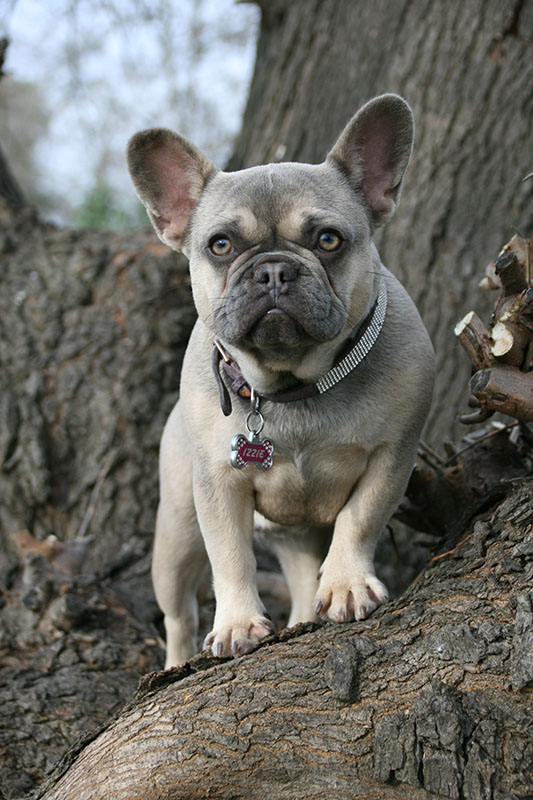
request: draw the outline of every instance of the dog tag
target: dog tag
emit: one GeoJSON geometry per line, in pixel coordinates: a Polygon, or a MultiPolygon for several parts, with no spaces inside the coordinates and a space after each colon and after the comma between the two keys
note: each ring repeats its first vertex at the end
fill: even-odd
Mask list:
{"type": "Polygon", "coordinates": [[[248,439],[242,434],[238,434],[232,439],[230,459],[232,466],[240,469],[245,467],[249,463],[254,463],[257,467],[268,471],[273,465],[273,454],[274,448],[273,444],[270,440],[265,438],[261,439],[256,433],[252,432],[248,439]]]}
{"type": "Polygon", "coordinates": [[[251,392],[251,409],[246,419],[246,426],[249,433],[248,438],[242,434],[235,435],[231,442],[230,462],[235,468],[242,469],[249,463],[254,463],[257,468],[268,470],[272,468],[274,446],[271,440],[259,436],[263,428],[264,419],[259,410],[259,398],[252,387],[251,392]],[[252,424],[252,418],[256,424],[252,424]]]}

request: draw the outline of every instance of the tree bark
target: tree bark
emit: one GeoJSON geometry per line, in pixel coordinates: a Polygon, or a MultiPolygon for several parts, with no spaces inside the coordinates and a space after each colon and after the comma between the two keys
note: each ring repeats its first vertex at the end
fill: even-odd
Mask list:
{"type": "Polygon", "coordinates": [[[514,800],[532,795],[533,697],[527,687],[533,679],[532,512],[532,494],[528,483],[496,509],[471,524],[456,545],[438,557],[401,598],[361,623],[298,626],[265,643],[253,654],[219,664],[201,654],[182,668],[146,676],[134,700],[100,731],[70,751],[35,800],[77,800],[187,798],[291,798],[331,797],[429,800],[438,798],[514,800]]]}
{"type": "MultiPolygon", "coordinates": [[[[8,162],[1,146],[0,147],[0,199],[10,207],[16,209],[24,207],[26,204],[23,193],[10,168],[8,162]]],[[[9,45],[9,41],[5,36],[0,39],[0,81],[5,77],[5,73],[3,69],[7,50],[9,45]]]]}
{"type": "Polygon", "coordinates": [[[15,212],[0,204],[0,498],[0,797],[20,798],[33,789],[77,735],[102,723],[111,710],[130,696],[143,672],[161,667],[163,651],[156,624],[159,615],[150,583],[150,553],[158,491],[158,447],[163,424],[177,397],[182,356],[195,318],[186,263],[157,242],[152,232],[124,235],[62,230],[38,220],[31,208],[15,212]]]}
{"type": "Polygon", "coordinates": [[[14,209],[22,208],[27,205],[22,192],[8,164],[5,154],[0,145],[0,198],[9,206],[14,209]]]}
{"type": "Polygon", "coordinates": [[[475,308],[482,319],[488,318],[490,300],[479,295],[476,278],[510,235],[511,227],[530,226],[533,180],[521,182],[531,169],[531,133],[533,82],[533,1],[472,0],[444,3],[377,0],[371,3],[342,0],[265,0],[256,67],[242,129],[230,167],[235,168],[273,160],[321,161],[350,116],[372,95],[392,91],[403,95],[413,107],[416,124],[415,147],[397,215],[376,238],[384,263],[400,278],[415,301],[433,339],[438,358],[435,403],[424,437],[432,444],[463,434],[455,419],[464,405],[470,364],[449,335],[464,309],[475,308]]]}
{"type": "MultiPolygon", "coordinates": [[[[62,541],[94,536],[85,569],[106,574],[113,567],[109,557],[109,531],[113,533],[114,562],[145,552],[149,548],[158,489],[157,457],[162,426],[177,397],[182,358],[195,317],[186,262],[157,241],[150,231],[130,236],[62,230],[38,221],[31,209],[14,214],[0,207],[0,247],[2,254],[0,309],[0,464],[0,523],[2,532],[29,529],[38,540],[53,534],[62,541]]],[[[12,546],[6,541],[0,563],[12,546]]]]}

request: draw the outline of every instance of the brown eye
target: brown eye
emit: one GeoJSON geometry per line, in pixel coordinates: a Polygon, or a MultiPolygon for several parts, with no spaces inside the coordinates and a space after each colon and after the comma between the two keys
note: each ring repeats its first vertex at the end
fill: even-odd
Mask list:
{"type": "Polygon", "coordinates": [[[332,230],[325,230],[318,236],[318,248],[326,252],[332,252],[339,249],[343,241],[339,234],[332,230]]]}
{"type": "Polygon", "coordinates": [[[232,248],[231,241],[226,237],[222,235],[217,235],[210,241],[209,246],[210,249],[213,254],[219,256],[223,256],[229,254],[232,248]]]}

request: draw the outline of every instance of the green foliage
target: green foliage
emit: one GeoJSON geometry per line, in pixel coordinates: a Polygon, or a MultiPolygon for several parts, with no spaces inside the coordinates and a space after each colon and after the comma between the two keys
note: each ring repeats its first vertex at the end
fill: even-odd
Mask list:
{"type": "Polygon", "coordinates": [[[98,178],[94,185],[86,194],[80,205],[75,209],[73,221],[76,227],[99,230],[125,231],[141,227],[149,227],[149,222],[143,206],[138,202],[128,208],[121,205],[108,183],[98,178]]]}

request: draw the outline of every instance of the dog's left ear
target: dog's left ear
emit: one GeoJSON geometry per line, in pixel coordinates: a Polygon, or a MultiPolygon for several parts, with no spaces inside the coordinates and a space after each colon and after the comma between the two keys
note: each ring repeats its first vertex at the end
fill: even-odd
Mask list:
{"type": "Polygon", "coordinates": [[[408,104],[398,95],[384,94],[370,101],[350,120],[326,159],[341,169],[354,189],[362,193],[370,210],[375,225],[382,224],[393,215],[399,202],[403,177],[411,156],[414,131],[413,114],[408,104]]]}

